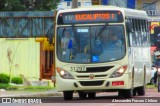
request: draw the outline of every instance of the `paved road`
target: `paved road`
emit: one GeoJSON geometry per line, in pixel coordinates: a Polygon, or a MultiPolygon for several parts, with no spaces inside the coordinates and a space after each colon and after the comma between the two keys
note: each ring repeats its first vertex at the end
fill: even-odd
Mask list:
{"type": "MultiPolygon", "coordinates": [[[[65,101],[64,102],[63,97],[51,97],[42,99],[43,104],[3,104],[3,106],[76,106],[74,105],[79,106],[118,106],[116,105],[121,106],[141,106],[139,105],[148,106],[160,106],[160,93],[158,93],[156,89],[148,89],[145,96],[135,96],[131,99],[123,99],[117,96],[117,93],[99,93],[97,94],[95,99],[91,99],[81,100],[78,98],[77,94],[74,94],[74,96],[73,100],[69,101],[65,101]],[[159,101],[158,103],[156,102],[159,101]],[[48,103],[43,103],[46,102],[48,103]],[[127,103],[124,103],[125,102],[127,103]],[[141,103],[138,103],[139,102],[141,103]]],[[[40,98],[35,98],[38,99],[40,98]]]]}
{"type": "Polygon", "coordinates": [[[44,104],[17,104],[13,105],[15,104],[9,105],[2,105],[5,106],[160,106],[160,103],[153,103],[155,104],[151,103],[153,104],[149,103],[78,103],[80,104],[76,103],[46,103],[44,104]]]}

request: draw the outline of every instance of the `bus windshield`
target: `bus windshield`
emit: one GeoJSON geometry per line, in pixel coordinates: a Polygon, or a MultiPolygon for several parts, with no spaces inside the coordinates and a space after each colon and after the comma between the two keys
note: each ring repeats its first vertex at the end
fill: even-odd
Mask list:
{"type": "Polygon", "coordinates": [[[125,54],[125,44],[124,33],[124,29],[123,25],[98,25],[96,26],[71,26],[59,27],[57,31],[57,55],[59,60],[64,62],[73,63],[99,63],[113,61],[118,60],[123,58],[125,54]]]}

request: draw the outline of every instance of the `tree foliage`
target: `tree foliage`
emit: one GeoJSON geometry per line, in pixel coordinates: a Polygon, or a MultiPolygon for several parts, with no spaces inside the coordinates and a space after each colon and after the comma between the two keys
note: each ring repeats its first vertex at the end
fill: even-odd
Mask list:
{"type": "Polygon", "coordinates": [[[56,9],[58,4],[60,1],[61,0],[0,0],[0,11],[50,11],[56,9]]]}

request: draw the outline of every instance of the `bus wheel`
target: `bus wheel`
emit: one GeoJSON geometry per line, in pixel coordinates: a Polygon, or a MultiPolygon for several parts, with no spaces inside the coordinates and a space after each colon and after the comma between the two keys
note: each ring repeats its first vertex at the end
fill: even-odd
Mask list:
{"type": "Polygon", "coordinates": [[[63,92],[64,100],[72,100],[73,96],[73,92],[71,91],[65,91],[63,92]]]}
{"type": "Polygon", "coordinates": [[[118,92],[118,96],[121,97],[123,97],[124,93],[124,91],[123,90],[119,90],[118,92]]]}
{"type": "Polygon", "coordinates": [[[134,88],[133,91],[133,96],[136,96],[136,88],[134,88]]]}
{"type": "Polygon", "coordinates": [[[96,92],[91,92],[89,93],[88,94],[88,98],[92,99],[95,98],[96,94],[96,92]]]}
{"type": "Polygon", "coordinates": [[[133,95],[133,89],[128,89],[123,91],[123,96],[126,98],[131,98],[133,95]]]}
{"type": "Polygon", "coordinates": [[[142,96],[145,95],[145,84],[144,86],[138,87],[137,90],[138,96],[142,96]]]}
{"type": "Polygon", "coordinates": [[[87,93],[83,92],[78,92],[80,100],[81,99],[85,99],[87,95],[87,93]]]}
{"type": "Polygon", "coordinates": [[[130,89],[126,90],[120,90],[118,91],[118,95],[119,97],[130,98],[133,96],[136,96],[136,90],[134,89],[130,89]]]}
{"type": "Polygon", "coordinates": [[[146,73],[145,69],[146,70],[144,67],[144,79],[143,86],[138,87],[137,90],[138,96],[142,96],[145,95],[145,91],[146,83],[145,85],[146,80],[145,77],[146,73]]]}

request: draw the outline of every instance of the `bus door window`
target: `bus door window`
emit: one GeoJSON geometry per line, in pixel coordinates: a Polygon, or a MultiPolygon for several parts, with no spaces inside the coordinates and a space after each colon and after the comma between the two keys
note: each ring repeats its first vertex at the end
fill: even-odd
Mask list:
{"type": "Polygon", "coordinates": [[[98,56],[100,62],[107,61],[105,60],[111,61],[116,60],[120,58],[125,54],[124,50],[125,50],[124,44],[123,40],[124,42],[124,35],[123,28],[122,26],[118,26],[114,25],[116,26],[107,26],[103,31],[99,37],[98,39],[97,37],[97,33],[104,27],[102,26],[97,26],[96,25],[96,30],[92,30],[95,29],[93,26],[91,29],[91,37],[92,35],[91,40],[92,46],[91,48],[92,56],[98,56]],[[96,46],[97,42],[100,45],[96,46]],[[123,50],[122,48],[123,46],[123,50]]]}
{"type": "Polygon", "coordinates": [[[76,30],[77,34],[76,38],[78,39],[77,43],[78,47],[79,48],[77,53],[76,56],[75,60],[79,62],[90,62],[90,54],[89,56],[90,52],[90,41],[89,28],[87,27],[77,27],[76,30]]]}
{"type": "MultiPolygon", "coordinates": [[[[79,48],[81,53],[84,53],[85,51],[84,50],[86,46],[89,45],[89,42],[91,42],[89,41],[89,31],[88,28],[77,28],[77,37],[78,37],[78,41],[79,41],[79,48]]],[[[87,51],[86,52],[87,52],[87,51]]]]}
{"type": "Polygon", "coordinates": [[[103,30],[104,32],[104,29],[101,29],[105,26],[95,26],[97,27],[92,27],[91,30],[91,39],[92,37],[91,42],[91,44],[92,48],[91,46],[92,55],[98,56],[96,55],[101,55],[103,51],[103,46],[102,48],[103,44],[101,44],[105,42],[101,40],[103,40],[103,36],[102,32],[99,36],[99,32],[103,30]]]}
{"type": "Polygon", "coordinates": [[[123,32],[121,27],[113,26],[108,28],[110,29],[109,30],[110,34],[109,32],[110,36],[109,34],[110,38],[107,45],[110,49],[114,50],[116,54],[114,55],[119,56],[117,55],[121,56],[119,55],[125,55],[121,52],[124,51],[124,43],[125,45],[124,40],[124,32],[123,32]]]}

